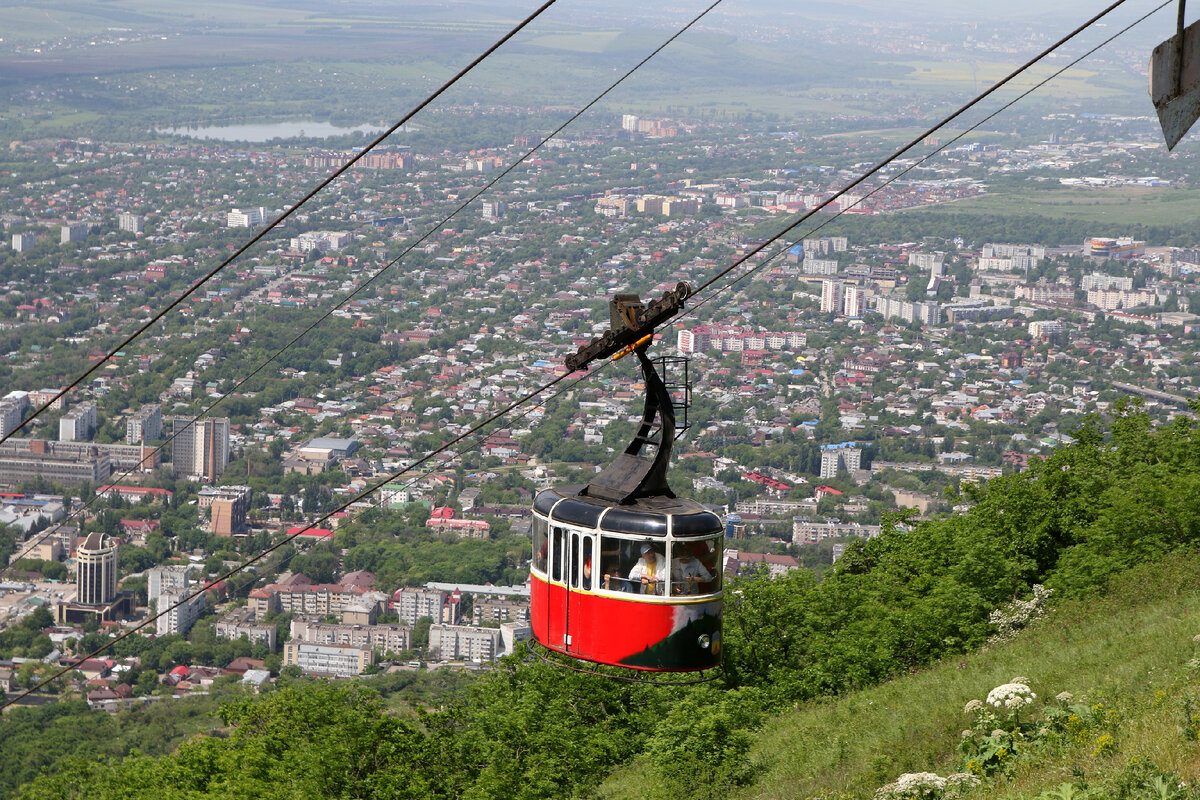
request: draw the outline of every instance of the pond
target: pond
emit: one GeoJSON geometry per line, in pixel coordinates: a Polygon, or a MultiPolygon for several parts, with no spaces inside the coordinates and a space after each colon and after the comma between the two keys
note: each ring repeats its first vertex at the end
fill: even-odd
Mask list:
{"type": "Polygon", "coordinates": [[[287,122],[255,123],[221,126],[163,128],[156,129],[158,133],[162,133],[200,139],[214,139],[225,141],[265,142],[277,138],[323,138],[357,132],[372,134],[380,133],[384,128],[365,125],[353,127],[340,127],[327,122],[307,121],[291,121],[287,122]]]}

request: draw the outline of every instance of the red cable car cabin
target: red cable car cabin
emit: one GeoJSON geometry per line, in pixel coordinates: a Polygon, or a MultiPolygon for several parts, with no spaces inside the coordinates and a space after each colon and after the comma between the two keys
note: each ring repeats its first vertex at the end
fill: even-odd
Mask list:
{"type": "MultiPolygon", "coordinates": [[[[619,296],[613,300],[613,331],[579,351],[589,359],[620,349],[611,343],[620,335],[637,342],[624,351],[637,354],[647,387],[641,428],[622,454],[583,488],[554,488],[541,491],[535,498],[533,513],[533,557],[531,567],[531,618],[533,638],[544,647],[582,660],[642,670],[695,671],[716,667],[720,661],[723,591],[721,582],[723,527],[719,518],[694,501],[676,497],[666,482],[666,471],[676,430],[674,408],[670,393],[643,351],[651,341],[644,318],[657,308],[644,309],[635,296],[619,296]],[[646,445],[656,451],[651,459],[639,453],[646,445]]],[[[574,370],[581,365],[579,355],[567,365],[574,370]]],[[[678,292],[680,305],[687,295],[686,286],[678,292]]]]}
{"type": "Polygon", "coordinates": [[[723,531],[719,518],[693,501],[661,497],[643,498],[625,506],[550,489],[539,492],[534,502],[533,533],[534,555],[531,572],[531,619],[534,639],[546,647],[584,660],[639,669],[680,671],[708,669],[719,664],[722,607],[721,558],[723,531]]]}

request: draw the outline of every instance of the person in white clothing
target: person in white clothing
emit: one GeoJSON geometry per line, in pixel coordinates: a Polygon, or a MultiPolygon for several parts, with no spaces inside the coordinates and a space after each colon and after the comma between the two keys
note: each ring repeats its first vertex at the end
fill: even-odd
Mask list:
{"type": "Polygon", "coordinates": [[[642,543],[640,550],[641,556],[628,575],[628,580],[635,585],[640,583],[642,594],[662,594],[665,581],[664,559],[657,553],[649,543],[642,543]]]}
{"type": "Polygon", "coordinates": [[[712,575],[709,571],[695,556],[686,543],[678,543],[673,546],[673,555],[671,573],[673,594],[698,594],[704,589],[704,585],[712,580],[712,575]]]}

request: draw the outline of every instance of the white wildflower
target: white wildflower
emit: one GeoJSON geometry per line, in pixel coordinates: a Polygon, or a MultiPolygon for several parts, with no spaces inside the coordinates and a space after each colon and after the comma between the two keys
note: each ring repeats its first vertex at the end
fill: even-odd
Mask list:
{"type": "Polygon", "coordinates": [[[997,728],[992,731],[990,735],[993,737],[1001,737],[1007,735],[1007,730],[997,728]]]}
{"type": "Polygon", "coordinates": [[[895,782],[886,785],[877,790],[874,795],[874,800],[924,800],[940,796],[945,786],[945,780],[934,773],[923,772],[921,773],[906,773],[899,776],[895,782]]]}
{"type": "Polygon", "coordinates": [[[1020,676],[1011,679],[1008,683],[1019,684],[1023,684],[1028,685],[1032,683],[1028,678],[1020,676]]]}
{"type": "Polygon", "coordinates": [[[1193,644],[1200,644],[1200,634],[1196,634],[1192,639],[1193,644]]]}
{"type": "Polygon", "coordinates": [[[1025,705],[1031,704],[1036,696],[1027,684],[1013,682],[996,687],[989,692],[986,702],[993,707],[1016,710],[1025,705]]]}
{"type": "Polygon", "coordinates": [[[973,734],[971,730],[965,729],[960,733],[961,738],[966,739],[970,738],[973,734]]]}
{"type": "Polygon", "coordinates": [[[1058,702],[1063,703],[1068,703],[1074,700],[1074,695],[1068,691],[1064,691],[1057,694],[1055,698],[1058,702]]]}
{"type": "Polygon", "coordinates": [[[984,703],[977,699],[972,699],[966,703],[963,709],[963,713],[967,715],[973,715],[984,709],[984,703]]]}

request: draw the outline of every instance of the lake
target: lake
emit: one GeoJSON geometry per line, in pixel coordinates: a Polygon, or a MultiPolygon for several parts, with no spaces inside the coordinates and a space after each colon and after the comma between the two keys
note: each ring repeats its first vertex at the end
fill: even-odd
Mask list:
{"type": "Polygon", "coordinates": [[[222,126],[161,128],[156,132],[202,139],[215,139],[225,141],[265,142],[277,138],[323,138],[356,132],[379,133],[383,128],[364,125],[353,127],[339,127],[327,122],[305,121],[257,123],[222,126]]]}

